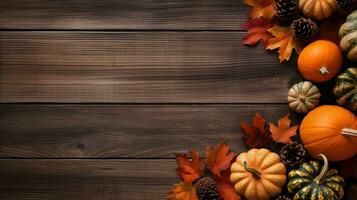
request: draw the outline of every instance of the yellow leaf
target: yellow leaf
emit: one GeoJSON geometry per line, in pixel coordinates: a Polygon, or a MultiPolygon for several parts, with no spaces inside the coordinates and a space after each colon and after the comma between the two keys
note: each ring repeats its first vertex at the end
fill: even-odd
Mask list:
{"type": "Polygon", "coordinates": [[[248,5],[253,7],[249,14],[249,17],[254,19],[255,18],[259,18],[263,17],[268,19],[272,19],[275,15],[274,2],[275,4],[274,0],[243,0],[244,3],[248,5]]]}
{"type": "Polygon", "coordinates": [[[271,28],[267,30],[274,36],[268,42],[266,49],[273,50],[278,48],[279,57],[279,61],[282,62],[285,60],[288,61],[291,56],[293,48],[297,54],[299,54],[301,50],[301,45],[298,41],[297,42],[293,36],[289,27],[283,27],[276,25],[275,25],[271,28]]]}

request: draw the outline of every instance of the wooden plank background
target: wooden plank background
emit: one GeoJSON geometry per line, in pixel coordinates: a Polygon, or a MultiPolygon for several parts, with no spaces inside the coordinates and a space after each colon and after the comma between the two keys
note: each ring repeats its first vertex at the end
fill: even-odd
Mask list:
{"type": "MultiPolygon", "coordinates": [[[[244,33],[239,25],[246,20],[248,8],[239,1],[221,0],[141,0],[135,1],[113,0],[0,0],[0,199],[10,200],[99,199],[107,200],[164,199],[171,186],[176,182],[174,152],[184,152],[189,148],[198,148],[202,154],[207,145],[213,145],[221,141],[227,141],[237,153],[246,150],[239,125],[240,121],[251,119],[255,112],[261,112],[269,121],[274,121],[289,112],[286,103],[286,94],[289,87],[301,79],[293,62],[279,65],[275,54],[265,52],[261,46],[251,48],[239,45],[244,33]]],[[[300,119],[292,115],[295,122],[300,119]]]]}

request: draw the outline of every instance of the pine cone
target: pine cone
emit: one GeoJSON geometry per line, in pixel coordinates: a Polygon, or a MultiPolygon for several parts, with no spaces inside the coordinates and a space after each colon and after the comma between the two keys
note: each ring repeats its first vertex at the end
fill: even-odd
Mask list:
{"type": "Polygon", "coordinates": [[[216,183],[211,177],[204,177],[197,180],[194,185],[196,188],[197,194],[199,198],[199,200],[218,200],[219,198],[218,192],[217,188],[216,183]]]}
{"type": "Polygon", "coordinates": [[[275,4],[276,14],[280,22],[287,23],[289,23],[290,24],[295,18],[299,10],[298,7],[298,0],[275,0],[275,4]]]}
{"type": "Polygon", "coordinates": [[[293,167],[298,165],[302,163],[304,160],[306,153],[305,149],[304,149],[303,145],[296,142],[293,142],[293,143],[285,145],[281,150],[280,155],[281,158],[283,163],[289,166],[291,166],[293,167]]]}
{"type": "Polygon", "coordinates": [[[279,196],[274,200],[292,200],[288,197],[283,195],[281,195],[279,196]]]}
{"type": "Polygon", "coordinates": [[[337,4],[338,11],[342,14],[346,14],[346,15],[353,11],[357,9],[357,0],[336,0],[337,4]]]}
{"type": "Polygon", "coordinates": [[[296,39],[304,41],[307,41],[313,38],[318,32],[318,27],[316,23],[310,19],[306,18],[299,18],[301,19],[294,20],[294,21],[291,25],[292,34],[296,39]]]}

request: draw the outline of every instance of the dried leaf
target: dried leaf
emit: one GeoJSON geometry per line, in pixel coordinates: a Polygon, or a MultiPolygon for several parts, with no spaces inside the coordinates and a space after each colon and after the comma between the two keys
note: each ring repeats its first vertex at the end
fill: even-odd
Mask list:
{"type": "Polygon", "coordinates": [[[297,134],[296,132],[298,128],[298,125],[294,126],[291,127],[291,121],[289,118],[289,114],[288,114],[282,118],[281,117],[278,121],[278,127],[271,123],[269,123],[270,127],[270,131],[272,135],[273,140],[276,142],[284,143],[285,144],[289,144],[293,142],[290,138],[291,137],[296,135],[297,134]]]}
{"type": "Polygon", "coordinates": [[[192,184],[189,184],[182,182],[179,183],[174,185],[170,192],[169,192],[167,196],[167,200],[198,200],[198,198],[196,194],[196,191],[192,184]]]}
{"type": "Polygon", "coordinates": [[[340,28],[343,23],[344,22],[339,21],[335,21],[327,20],[322,23],[319,28],[319,34],[317,37],[317,39],[322,40],[328,40],[333,42],[338,45],[339,45],[340,41],[340,38],[338,33],[340,28]]]}
{"type": "Polygon", "coordinates": [[[216,177],[214,178],[217,184],[217,188],[221,198],[225,200],[240,200],[240,197],[236,192],[233,186],[230,181],[229,177],[231,172],[230,173],[230,169],[223,171],[221,177],[216,177]]]}
{"type": "Polygon", "coordinates": [[[275,15],[275,11],[274,6],[275,3],[274,0],[243,0],[244,3],[248,5],[253,7],[249,14],[249,17],[252,18],[257,18],[264,17],[268,19],[272,19],[275,15]]]}
{"type": "Polygon", "coordinates": [[[293,48],[294,50],[295,48],[295,52],[299,54],[301,51],[301,44],[297,41],[294,38],[289,27],[283,27],[276,25],[275,25],[271,28],[267,30],[274,36],[268,42],[266,49],[273,50],[278,48],[279,58],[280,63],[284,61],[285,60],[289,60],[291,56],[293,48]]]}
{"type": "Polygon", "coordinates": [[[266,120],[259,114],[261,113],[256,113],[254,117],[252,122],[252,126],[251,126],[246,122],[242,122],[240,126],[245,132],[246,133],[245,142],[249,147],[250,148],[259,148],[267,146],[271,140],[268,131],[265,127],[266,120]]]}
{"type": "Polygon", "coordinates": [[[204,174],[205,165],[204,160],[199,158],[199,156],[198,152],[194,150],[190,150],[189,152],[192,156],[192,160],[189,160],[187,155],[185,154],[176,154],[176,161],[178,166],[177,171],[178,174],[185,183],[191,183],[200,177],[204,174]]]}
{"type": "Polygon", "coordinates": [[[221,172],[229,168],[231,164],[232,160],[235,156],[236,154],[232,152],[230,152],[230,148],[225,144],[224,143],[220,143],[215,147],[208,147],[206,150],[206,161],[208,168],[214,175],[219,176],[221,175],[221,172]]]}
{"type": "Polygon", "coordinates": [[[265,18],[261,18],[257,19],[251,19],[241,25],[242,28],[248,32],[242,40],[242,44],[251,46],[256,44],[261,39],[264,43],[266,47],[268,43],[268,41],[272,38],[272,34],[267,30],[270,28],[274,25],[272,21],[265,18]]]}
{"type": "Polygon", "coordinates": [[[346,179],[353,176],[356,180],[357,178],[357,155],[347,160],[343,161],[340,163],[340,167],[341,175],[346,179]]]}

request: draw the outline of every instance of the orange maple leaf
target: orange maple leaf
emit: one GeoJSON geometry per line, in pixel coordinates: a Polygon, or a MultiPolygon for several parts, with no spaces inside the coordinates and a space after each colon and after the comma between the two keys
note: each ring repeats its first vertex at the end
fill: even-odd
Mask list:
{"type": "Polygon", "coordinates": [[[291,56],[293,48],[298,55],[301,51],[301,44],[297,41],[295,40],[289,27],[283,27],[276,25],[275,25],[271,28],[267,30],[274,36],[268,42],[266,49],[273,50],[278,48],[279,58],[280,63],[284,61],[285,60],[289,60],[291,56]]]}
{"type": "Polygon", "coordinates": [[[244,131],[246,133],[245,138],[245,143],[251,148],[259,148],[267,146],[271,140],[271,138],[268,131],[265,126],[266,120],[259,114],[261,113],[256,113],[254,117],[251,125],[244,121],[240,124],[241,127],[244,131]]]}
{"type": "Polygon", "coordinates": [[[198,200],[198,198],[196,192],[196,191],[192,184],[189,184],[182,182],[179,183],[174,185],[170,192],[169,192],[167,196],[167,200],[198,200]]]}
{"type": "Polygon", "coordinates": [[[242,40],[242,44],[247,45],[255,45],[261,39],[264,43],[266,47],[268,43],[268,41],[272,38],[272,34],[267,30],[270,28],[274,25],[272,21],[268,19],[264,18],[260,18],[258,19],[251,19],[241,25],[242,28],[248,32],[244,37],[242,40]]]}
{"type": "Polygon", "coordinates": [[[221,172],[229,168],[231,164],[232,160],[235,156],[236,154],[232,152],[230,152],[230,148],[225,144],[224,143],[220,143],[215,147],[208,147],[206,150],[206,161],[208,168],[214,175],[219,176],[221,175],[221,172]]]}
{"type": "Polygon", "coordinates": [[[190,150],[189,152],[192,156],[192,160],[189,160],[187,155],[185,154],[175,154],[176,156],[176,161],[178,166],[177,170],[177,173],[185,183],[191,183],[200,177],[204,174],[205,165],[204,160],[199,158],[199,156],[198,152],[194,150],[190,150]]]}
{"type": "Polygon", "coordinates": [[[221,198],[225,200],[239,200],[241,199],[239,195],[236,192],[233,186],[230,181],[229,177],[231,173],[230,169],[223,171],[221,177],[214,177],[215,181],[217,185],[217,188],[221,198]]]}
{"type": "Polygon", "coordinates": [[[290,138],[291,137],[296,135],[297,134],[296,132],[298,128],[298,125],[294,126],[291,127],[291,121],[289,118],[289,114],[288,114],[282,118],[281,117],[278,121],[278,127],[271,123],[269,123],[270,129],[271,134],[274,141],[286,144],[289,144],[293,142],[290,138]]]}
{"type": "Polygon", "coordinates": [[[275,13],[274,4],[275,4],[274,0],[243,0],[244,3],[248,5],[253,7],[249,14],[249,17],[252,18],[257,18],[264,17],[268,19],[272,19],[275,15],[276,11],[275,13]]]}

